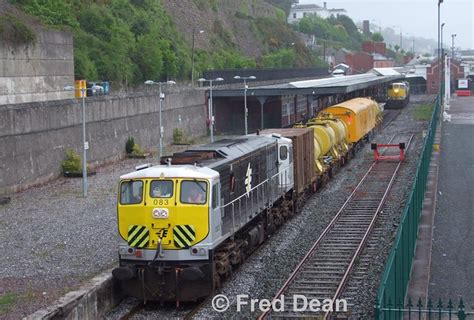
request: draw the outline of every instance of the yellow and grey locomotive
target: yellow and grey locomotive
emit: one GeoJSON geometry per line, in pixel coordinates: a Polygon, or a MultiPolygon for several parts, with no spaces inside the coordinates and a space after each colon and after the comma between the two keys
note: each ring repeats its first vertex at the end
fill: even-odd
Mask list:
{"type": "Polygon", "coordinates": [[[405,82],[399,82],[391,83],[388,89],[387,98],[386,108],[400,108],[404,107],[409,103],[410,97],[410,92],[409,83],[404,81],[405,82]]]}
{"type": "Polygon", "coordinates": [[[191,301],[210,295],[219,284],[221,278],[227,275],[237,265],[274,230],[272,206],[283,205],[283,210],[291,210],[291,194],[293,187],[292,141],[281,137],[246,136],[238,139],[227,139],[178,153],[167,159],[167,164],[144,168],[122,176],[120,180],[118,202],[118,225],[121,242],[119,246],[120,266],[113,270],[113,274],[120,282],[122,289],[126,294],[147,300],[162,300],[191,301]]]}

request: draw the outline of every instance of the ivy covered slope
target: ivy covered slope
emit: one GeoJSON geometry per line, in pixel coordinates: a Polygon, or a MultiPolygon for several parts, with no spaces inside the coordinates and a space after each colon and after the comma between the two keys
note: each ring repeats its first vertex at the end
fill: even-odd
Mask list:
{"type": "Polygon", "coordinates": [[[196,27],[195,74],[210,69],[256,67],[296,67],[322,65],[321,61],[310,52],[286,23],[286,15],[283,11],[272,6],[262,0],[183,0],[175,1],[143,0],[8,0],[24,11],[37,17],[46,25],[61,29],[71,30],[74,36],[75,68],[76,79],[99,79],[112,81],[115,86],[139,84],[148,79],[167,79],[189,80],[191,76],[192,30],[196,27]],[[200,28],[204,28],[204,41],[198,38],[200,28]],[[247,43],[256,43],[257,50],[251,48],[247,43]],[[241,27],[248,31],[243,35],[241,27]]]}

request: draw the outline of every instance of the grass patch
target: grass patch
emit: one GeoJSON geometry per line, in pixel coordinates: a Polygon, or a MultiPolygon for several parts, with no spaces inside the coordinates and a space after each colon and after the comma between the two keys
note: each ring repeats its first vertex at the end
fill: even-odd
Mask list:
{"type": "Polygon", "coordinates": [[[418,121],[427,121],[431,119],[433,111],[434,105],[435,104],[419,104],[421,105],[416,105],[412,113],[414,119],[418,121]]]}
{"type": "Polygon", "coordinates": [[[11,15],[7,14],[0,17],[0,39],[6,42],[16,45],[21,45],[34,44],[36,41],[36,35],[34,31],[21,21],[17,18],[11,15]]]}
{"type": "Polygon", "coordinates": [[[7,293],[1,296],[0,297],[0,314],[7,312],[18,299],[19,297],[17,294],[13,293],[7,293]]]}

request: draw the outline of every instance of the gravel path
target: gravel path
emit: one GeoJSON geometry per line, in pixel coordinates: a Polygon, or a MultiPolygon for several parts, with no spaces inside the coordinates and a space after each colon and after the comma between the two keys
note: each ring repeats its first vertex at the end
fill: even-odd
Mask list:
{"type": "Polygon", "coordinates": [[[4,259],[0,259],[0,268],[2,272],[0,280],[0,296],[9,293],[15,295],[15,303],[8,308],[2,316],[13,319],[30,314],[39,308],[48,304],[64,293],[79,286],[81,282],[110,267],[117,261],[116,247],[118,238],[116,231],[116,190],[119,175],[132,170],[141,161],[127,160],[114,165],[98,169],[97,175],[89,178],[89,194],[87,198],[82,197],[81,179],[71,179],[61,178],[47,185],[33,188],[11,196],[11,201],[8,205],[0,207],[0,242],[7,247],[2,250],[4,259]]]}
{"type": "MultiPolygon", "coordinates": [[[[148,162],[157,163],[157,157],[147,159],[129,159],[97,169],[97,175],[88,178],[89,183],[88,198],[82,198],[82,179],[74,179],[60,178],[51,183],[11,195],[11,202],[0,207],[0,242],[2,246],[0,264],[0,319],[18,319],[46,306],[67,292],[78,288],[84,280],[87,280],[116,264],[118,260],[117,250],[118,240],[116,216],[116,195],[119,176],[134,170],[135,166],[148,162]],[[3,304],[4,298],[7,303],[3,304]]],[[[164,148],[166,154],[187,148],[186,146],[164,148]]],[[[197,141],[202,143],[206,141],[201,139],[197,141]]]]}

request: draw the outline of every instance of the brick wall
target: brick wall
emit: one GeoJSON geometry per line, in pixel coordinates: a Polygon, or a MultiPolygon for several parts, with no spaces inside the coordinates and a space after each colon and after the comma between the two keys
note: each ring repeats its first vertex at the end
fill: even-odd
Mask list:
{"type": "MultiPolygon", "coordinates": [[[[440,65],[437,59],[432,62],[431,66],[427,68],[427,81],[426,88],[428,94],[434,94],[438,93],[439,85],[439,71],[440,65]]],[[[454,60],[455,61],[451,61],[451,80],[452,78],[451,88],[455,88],[456,82],[457,84],[457,79],[464,78],[464,72],[463,67],[460,66],[459,62],[454,60]]],[[[441,66],[444,70],[444,62],[442,62],[441,66]]]]}

